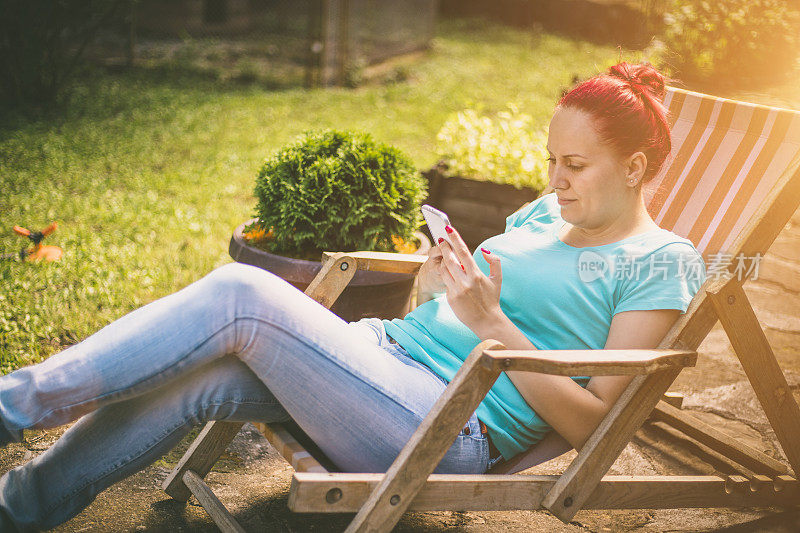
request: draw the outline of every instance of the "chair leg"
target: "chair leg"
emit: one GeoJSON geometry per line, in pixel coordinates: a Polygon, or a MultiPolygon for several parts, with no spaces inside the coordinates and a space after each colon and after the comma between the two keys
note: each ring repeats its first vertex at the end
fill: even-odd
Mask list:
{"type": "Polygon", "coordinates": [[[187,501],[192,493],[184,481],[184,475],[187,471],[191,471],[202,479],[211,469],[244,424],[239,422],[212,421],[207,424],[186,452],[174,469],[166,479],[162,485],[163,490],[174,499],[181,501],[187,501]]]}
{"type": "Polygon", "coordinates": [[[484,350],[503,348],[497,341],[488,340],[479,344],[471,353],[444,392],[439,398],[371,494],[347,529],[346,533],[387,532],[391,531],[454,441],[455,437],[495,382],[501,371],[481,365],[484,350]]]}
{"type": "Polygon", "coordinates": [[[741,285],[736,278],[731,278],[708,292],[720,321],[739,360],[770,423],[795,475],[800,476],[800,410],[763,330],[741,285]]]}
{"type": "Polygon", "coordinates": [[[636,376],[579,452],[577,456],[543,500],[542,505],[564,522],[569,522],[584,505],[603,477],[680,372],[679,368],[674,370],[665,370],[645,376],[636,376]]]}
{"type": "Polygon", "coordinates": [[[240,525],[220,501],[204,481],[192,471],[188,470],[182,477],[184,481],[203,507],[209,514],[219,528],[224,533],[246,533],[240,525]]]}

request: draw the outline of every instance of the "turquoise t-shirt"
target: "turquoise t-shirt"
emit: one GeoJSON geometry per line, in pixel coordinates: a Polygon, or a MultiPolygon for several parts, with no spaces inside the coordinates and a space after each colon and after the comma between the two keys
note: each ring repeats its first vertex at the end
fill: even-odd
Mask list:
{"type": "MultiPolygon", "coordinates": [[[[690,241],[664,229],[656,229],[607,245],[577,248],[562,243],[557,234],[564,224],[555,194],[549,194],[531,203],[508,217],[505,233],[487,239],[481,245],[500,258],[503,274],[500,298],[501,309],[538,349],[600,349],[604,347],[613,317],[618,312],[634,310],[678,309],[684,312],[705,279],[705,267],[701,256],[690,241]]],[[[449,382],[480,339],[455,316],[444,293],[412,310],[403,319],[383,320],[385,329],[410,355],[449,382]]],[[[552,428],[531,409],[504,372],[477,409],[478,418],[485,423],[494,443],[504,458],[509,459],[539,441],[552,428]]],[[[477,249],[474,257],[481,270],[488,275],[488,264],[477,249]]],[[[575,377],[578,383],[585,387],[589,377],[575,377]]]]}

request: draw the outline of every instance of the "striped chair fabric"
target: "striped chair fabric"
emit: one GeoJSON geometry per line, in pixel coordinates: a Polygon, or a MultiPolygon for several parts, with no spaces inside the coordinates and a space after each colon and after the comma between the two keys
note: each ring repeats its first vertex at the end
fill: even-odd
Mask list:
{"type": "Polygon", "coordinates": [[[708,265],[730,251],[735,239],[779,177],[786,172],[796,172],[800,164],[800,113],[783,109],[735,101],[669,87],[664,102],[669,111],[669,118],[672,128],[672,150],[660,173],[645,186],[644,195],[648,211],[659,226],[692,240],[708,265]]]}

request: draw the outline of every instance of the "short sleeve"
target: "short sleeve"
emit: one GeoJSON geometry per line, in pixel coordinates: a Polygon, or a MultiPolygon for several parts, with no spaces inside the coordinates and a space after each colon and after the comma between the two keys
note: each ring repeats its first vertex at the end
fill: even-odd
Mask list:
{"type": "Polygon", "coordinates": [[[524,205],[506,218],[506,224],[505,233],[516,227],[520,227],[526,221],[530,219],[545,216],[551,219],[551,215],[547,203],[549,195],[539,197],[535,200],[524,205]]]}
{"type": "Polygon", "coordinates": [[[677,309],[684,313],[706,278],[705,264],[699,252],[690,243],[674,242],[663,246],[642,257],[636,258],[624,258],[615,263],[615,275],[619,283],[614,314],[624,311],[666,309],[677,309]]]}

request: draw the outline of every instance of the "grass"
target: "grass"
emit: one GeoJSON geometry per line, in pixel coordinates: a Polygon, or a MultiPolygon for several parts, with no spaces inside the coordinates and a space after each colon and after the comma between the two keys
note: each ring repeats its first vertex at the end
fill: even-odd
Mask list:
{"type": "Polygon", "coordinates": [[[37,120],[16,119],[0,126],[0,251],[17,251],[24,243],[10,232],[14,223],[37,229],[54,220],[61,226],[46,242],[64,247],[66,254],[60,263],[34,264],[11,261],[0,262],[0,373],[41,360],[81,340],[113,320],[146,303],[177,290],[228,261],[227,244],[233,228],[253,215],[255,204],[252,191],[257,170],[265,157],[306,130],[331,127],[369,131],[376,140],[392,143],[408,153],[421,170],[434,163],[435,135],[451,113],[480,103],[486,111],[500,110],[512,101],[542,125],[548,121],[554,102],[573,77],[590,75],[620,59],[637,60],[642,55],[546,34],[537,35],[480,22],[463,21],[441,25],[432,49],[423,60],[404,70],[405,82],[367,85],[356,89],[272,90],[256,85],[217,82],[180,72],[139,70],[118,74],[96,73],[79,81],[69,107],[41,114],[37,120]]]}

